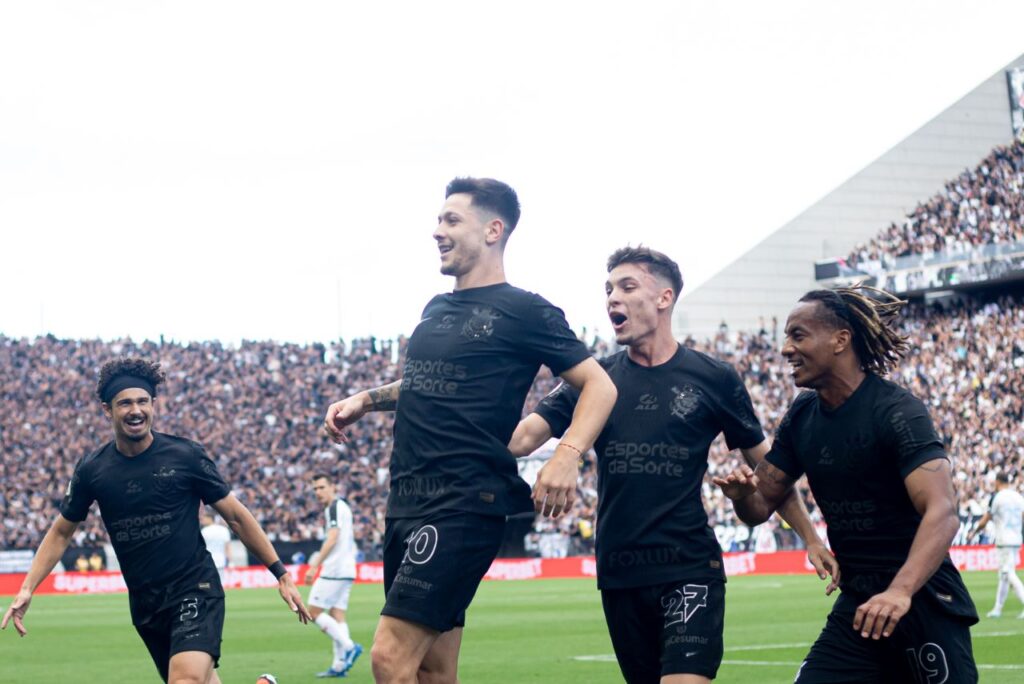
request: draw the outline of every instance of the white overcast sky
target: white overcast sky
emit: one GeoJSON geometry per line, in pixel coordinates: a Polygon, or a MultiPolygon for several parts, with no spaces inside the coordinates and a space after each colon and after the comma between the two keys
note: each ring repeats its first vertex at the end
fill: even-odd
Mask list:
{"type": "Polygon", "coordinates": [[[509,282],[541,293],[565,309],[573,328],[608,329],[603,311],[604,259],[618,246],[643,242],[677,258],[692,289],[1023,52],[1024,2],[525,2],[60,2],[1,0],[0,5],[0,334],[19,337],[51,332],[61,337],[314,340],[411,332],[428,297],[453,285],[439,273],[432,232],[447,180],[456,175],[491,175],[514,185],[523,202],[523,218],[506,251],[509,282]]]}

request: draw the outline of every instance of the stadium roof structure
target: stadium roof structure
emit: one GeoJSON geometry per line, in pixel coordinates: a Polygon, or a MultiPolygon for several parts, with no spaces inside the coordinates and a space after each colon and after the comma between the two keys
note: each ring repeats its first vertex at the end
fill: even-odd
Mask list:
{"type": "Polygon", "coordinates": [[[684,293],[675,312],[674,328],[677,336],[692,335],[698,339],[712,337],[724,321],[732,330],[756,330],[763,324],[772,333],[772,320],[776,318],[780,335],[787,315],[802,293],[820,286],[815,279],[815,262],[822,259],[847,256],[856,245],[868,241],[893,222],[899,223],[921,202],[929,199],[966,168],[973,168],[997,146],[1013,142],[1006,70],[1024,65],[1023,54],[945,110],[691,292],[684,293]]]}

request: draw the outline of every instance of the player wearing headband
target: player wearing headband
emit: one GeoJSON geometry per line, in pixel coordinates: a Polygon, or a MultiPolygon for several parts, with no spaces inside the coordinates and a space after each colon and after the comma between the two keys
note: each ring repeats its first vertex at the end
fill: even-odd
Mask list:
{"type": "Polygon", "coordinates": [[[244,544],[278,579],[281,596],[303,623],[311,619],[294,584],[256,519],[235,497],[200,444],[152,430],[158,386],[166,379],[158,364],[135,358],[122,358],[103,365],[96,391],[115,438],[78,462],[57,517],[37,551],[18,595],[5,613],[0,628],[12,620],[20,636],[27,634],[23,621],[35,589],[59,561],[94,500],[98,505],[128,588],[131,617],[164,682],[220,682],[216,674],[224,617],[224,596],[218,572],[201,536],[197,511],[201,503],[212,505],[244,544]]]}

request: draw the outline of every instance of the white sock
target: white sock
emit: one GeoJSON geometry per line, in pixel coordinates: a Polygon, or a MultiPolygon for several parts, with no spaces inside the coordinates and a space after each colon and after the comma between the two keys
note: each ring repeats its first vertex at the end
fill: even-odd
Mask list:
{"type": "Polygon", "coordinates": [[[1016,574],[1017,573],[1011,573],[1008,578],[1011,586],[1013,589],[1015,594],[1020,601],[1024,604],[1024,584],[1016,574]]]}
{"type": "Polygon", "coordinates": [[[999,574],[996,601],[994,608],[994,612],[1001,612],[1008,594],[1010,581],[1007,573],[1000,572],[999,574]]]}
{"type": "Polygon", "coordinates": [[[323,612],[315,618],[315,622],[326,635],[332,640],[334,648],[334,656],[336,662],[339,658],[339,654],[344,650],[343,641],[343,635],[338,622],[326,612],[323,612]]]}
{"type": "Polygon", "coordinates": [[[346,651],[354,647],[354,643],[350,636],[350,631],[346,621],[338,623],[338,626],[341,637],[340,642],[346,651]]]}

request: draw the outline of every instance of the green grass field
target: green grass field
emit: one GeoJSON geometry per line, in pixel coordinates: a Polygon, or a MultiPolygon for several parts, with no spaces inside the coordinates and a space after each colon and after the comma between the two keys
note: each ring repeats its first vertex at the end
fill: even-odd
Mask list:
{"type": "MultiPolygon", "coordinates": [[[[606,633],[598,595],[591,580],[539,580],[529,582],[484,582],[471,609],[462,652],[460,678],[467,683],[576,682],[596,684],[621,681],[606,633]]],[[[30,635],[19,640],[11,627],[0,635],[0,683],[111,682],[152,682],[159,681],[142,644],[129,624],[126,595],[35,597],[27,622],[30,635]]],[[[717,681],[725,684],[791,682],[797,665],[822,626],[832,599],[822,596],[823,584],[808,576],[752,576],[733,578],[728,584],[725,659],[717,681]]],[[[312,675],[329,664],[329,643],[315,626],[300,626],[291,616],[272,590],[238,590],[229,592],[220,676],[225,684],[252,684],[260,672],[272,672],[282,684],[316,681],[312,675]]],[[[1012,596],[1001,619],[984,619],[973,631],[975,652],[983,683],[1024,682],[1024,620],[1014,619],[1020,608],[1012,596]]],[[[368,648],[382,600],[381,585],[356,585],[349,608],[353,636],[368,648]]],[[[994,573],[966,573],[966,580],[982,614],[991,608],[997,578],[994,573]]],[[[355,666],[346,681],[371,681],[368,652],[355,666]]]]}

